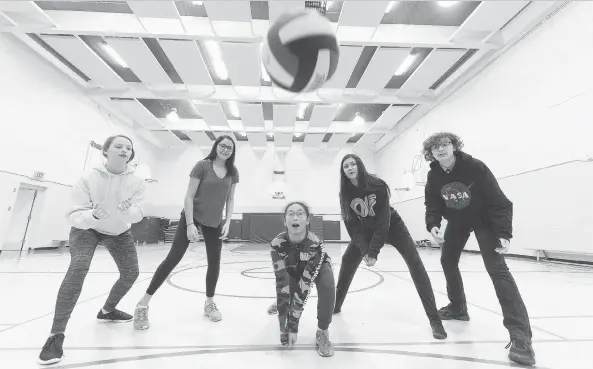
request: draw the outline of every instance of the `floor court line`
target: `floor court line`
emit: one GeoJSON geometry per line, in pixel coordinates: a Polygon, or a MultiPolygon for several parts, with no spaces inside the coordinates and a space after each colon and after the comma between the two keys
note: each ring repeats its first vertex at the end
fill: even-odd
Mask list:
{"type": "MultiPolygon", "coordinates": [[[[314,351],[315,345],[298,345],[290,350],[277,345],[268,345],[270,346],[250,347],[245,347],[233,349],[211,349],[168,353],[150,354],[118,358],[107,359],[78,363],[54,366],[52,368],[70,369],[87,367],[126,362],[177,357],[210,354],[249,352],[291,351],[314,351]]],[[[422,353],[397,350],[386,350],[348,347],[334,347],[335,351],[380,354],[386,354],[426,358],[431,358],[487,364],[508,367],[524,367],[524,366],[506,361],[491,360],[460,356],[426,353],[422,353]]],[[[549,368],[538,366],[532,366],[533,369],[547,369],[549,368]]]]}
{"type": "Polygon", "coordinates": [[[578,316],[548,316],[530,317],[530,319],[569,319],[588,318],[593,318],[593,315],[582,315],[578,316]]]}
{"type": "MultiPolygon", "coordinates": [[[[215,349],[246,348],[244,347],[257,348],[266,348],[271,346],[268,344],[262,344],[258,345],[250,344],[232,344],[230,345],[185,345],[163,346],[65,346],[63,350],[74,351],[115,351],[138,350],[192,350],[215,349]]],[[[509,340],[497,340],[469,341],[428,341],[406,342],[344,342],[346,343],[332,342],[334,346],[347,347],[374,346],[381,346],[385,347],[394,346],[448,346],[486,344],[507,344],[509,340]]],[[[533,343],[541,344],[548,343],[584,343],[593,342],[593,339],[571,339],[567,340],[561,339],[542,339],[540,340],[534,340],[533,343]]],[[[36,351],[40,349],[37,345],[30,347],[0,347],[0,351],[36,351]]],[[[308,347],[310,345],[303,345],[308,347]]]]}
{"type": "MultiPolygon", "coordinates": [[[[495,311],[473,303],[467,301],[467,305],[489,312],[494,314],[498,316],[502,316],[502,314],[495,311]]],[[[535,326],[531,325],[532,330],[535,329],[548,334],[564,340],[568,340],[568,338],[562,336],[546,330],[535,326]]],[[[384,272],[394,277],[413,284],[412,280],[393,274],[394,273],[384,272]]],[[[447,297],[447,293],[437,290],[433,288],[434,292],[447,297]]],[[[378,272],[383,272],[381,269],[375,268],[378,272]]]]}

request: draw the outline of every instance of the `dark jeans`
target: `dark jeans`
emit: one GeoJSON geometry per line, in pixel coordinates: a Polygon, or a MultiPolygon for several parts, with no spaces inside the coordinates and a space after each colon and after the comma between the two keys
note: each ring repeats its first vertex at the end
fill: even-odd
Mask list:
{"type": "MultiPolygon", "coordinates": [[[[159,265],[147,290],[147,295],[153,295],[156,291],[163,283],[180,261],[186,252],[190,242],[187,236],[187,226],[185,212],[182,212],[181,216],[171,248],[165,260],[159,265]]],[[[217,282],[219,277],[222,245],[221,235],[222,223],[217,227],[210,227],[202,225],[194,220],[194,224],[199,227],[201,226],[206,247],[207,259],[208,264],[206,278],[206,297],[214,297],[217,282]]]]}
{"type": "Polygon", "coordinates": [[[107,312],[113,311],[124,296],[131,288],[138,277],[139,273],[137,254],[132,234],[129,230],[117,236],[106,235],[91,229],[85,230],[72,227],[69,238],[71,261],[67,272],[59,289],[55,309],[55,313],[51,333],[53,334],[65,332],[66,327],[75,306],[81,293],[84,281],[89,270],[97,246],[100,242],[105,246],[113,258],[118,268],[120,275],[110,292],[103,308],[107,312]]]}
{"type": "MultiPolygon", "coordinates": [[[[522,339],[531,342],[532,333],[527,311],[517,286],[506,264],[504,256],[494,250],[500,246],[500,241],[491,229],[480,227],[474,230],[485,266],[494,286],[495,291],[502,309],[504,326],[508,329],[510,336],[522,339]]],[[[447,284],[447,292],[453,310],[457,312],[467,312],[467,304],[461,275],[458,266],[461,254],[473,229],[447,226],[444,237],[444,244],[442,250],[441,261],[447,284]]]]}
{"type": "MultiPolygon", "coordinates": [[[[392,217],[392,218],[386,242],[394,246],[402,256],[408,267],[413,281],[422,303],[427,316],[430,321],[440,321],[430,280],[423,263],[416,248],[413,240],[404,222],[398,217],[392,217]]],[[[336,299],[336,310],[340,310],[356,271],[364,256],[361,250],[366,250],[373,233],[368,233],[351,241],[342,258],[342,263],[339,274],[337,286],[336,299]],[[365,245],[356,245],[361,242],[365,242],[365,245]]]]}

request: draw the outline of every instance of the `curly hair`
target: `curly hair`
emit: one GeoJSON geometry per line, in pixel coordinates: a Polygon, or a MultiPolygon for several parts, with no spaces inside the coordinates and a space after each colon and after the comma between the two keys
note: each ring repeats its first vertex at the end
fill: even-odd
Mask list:
{"type": "Polygon", "coordinates": [[[458,136],[450,132],[439,132],[430,136],[423,142],[423,146],[422,153],[424,157],[428,162],[432,162],[436,160],[432,153],[432,147],[440,143],[444,139],[448,138],[453,145],[455,151],[461,152],[464,145],[462,139],[458,136]]]}

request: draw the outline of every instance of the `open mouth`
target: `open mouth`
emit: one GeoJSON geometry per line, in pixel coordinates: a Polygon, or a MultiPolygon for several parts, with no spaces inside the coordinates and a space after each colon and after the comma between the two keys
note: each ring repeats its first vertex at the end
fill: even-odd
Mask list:
{"type": "Polygon", "coordinates": [[[299,226],[299,224],[295,223],[296,224],[292,224],[292,228],[298,228],[299,226]]]}

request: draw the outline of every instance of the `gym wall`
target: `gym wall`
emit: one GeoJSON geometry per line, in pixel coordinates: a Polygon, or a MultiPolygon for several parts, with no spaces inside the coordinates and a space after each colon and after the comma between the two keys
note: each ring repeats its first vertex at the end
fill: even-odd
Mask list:
{"type": "Polygon", "coordinates": [[[136,152],[147,163],[153,162],[156,152],[150,144],[139,137],[125,123],[113,122],[97,108],[96,104],[84,95],[82,90],[65,75],[27,46],[10,34],[0,33],[0,114],[3,118],[4,134],[0,135],[0,249],[11,215],[10,209],[15,199],[14,189],[24,182],[46,187],[42,198],[36,201],[36,206],[41,206],[40,219],[36,226],[31,223],[25,246],[35,248],[52,244],[52,240],[67,240],[70,229],[65,213],[68,207],[71,186],[80,178],[84,167],[88,144],[92,140],[102,143],[109,135],[116,133],[126,134],[134,140],[136,152]],[[45,172],[45,182],[37,182],[30,179],[34,171],[45,172]]]}

